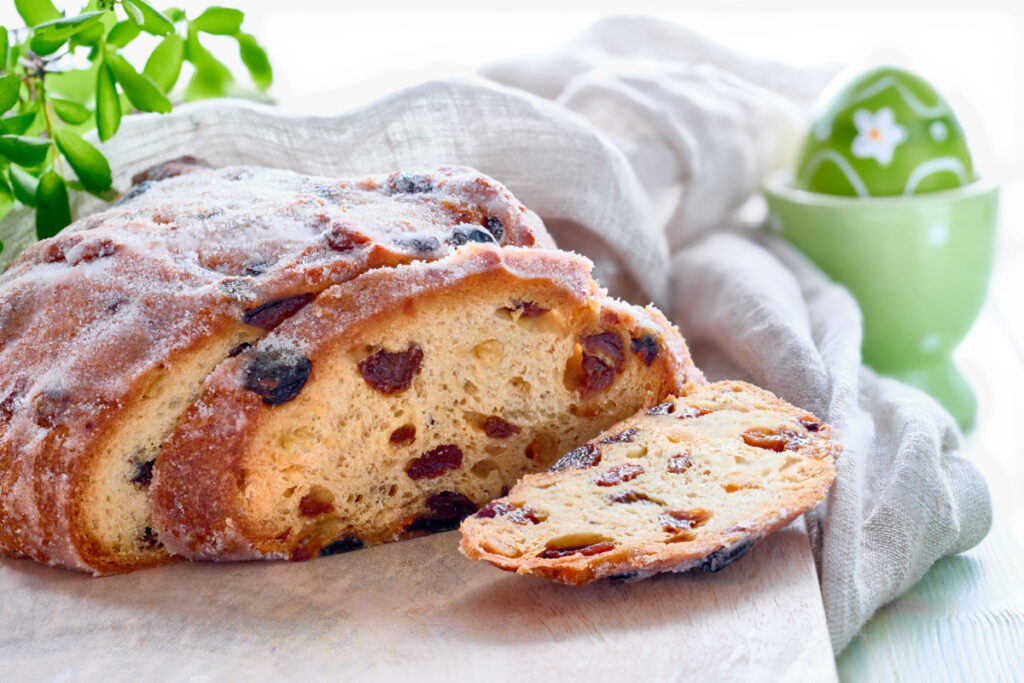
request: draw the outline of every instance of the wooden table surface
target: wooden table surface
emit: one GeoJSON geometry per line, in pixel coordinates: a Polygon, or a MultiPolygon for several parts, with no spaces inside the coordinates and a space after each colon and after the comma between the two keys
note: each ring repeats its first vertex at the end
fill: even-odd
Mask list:
{"type": "Polygon", "coordinates": [[[994,520],[991,532],[977,547],[963,554],[938,561],[908,593],[881,609],[837,660],[841,681],[919,680],[924,681],[1024,681],[1024,437],[1024,261],[1024,179],[1004,186],[1001,207],[1002,216],[994,272],[986,305],[976,324],[956,354],[957,361],[979,400],[978,423],[965,439],[965,453],[987,479],[992,496],[994,520]]]}

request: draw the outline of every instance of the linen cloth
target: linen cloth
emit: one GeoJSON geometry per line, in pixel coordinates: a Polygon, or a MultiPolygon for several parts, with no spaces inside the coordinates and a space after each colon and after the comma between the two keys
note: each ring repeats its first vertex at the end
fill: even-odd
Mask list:
{"type": "MultiPolygon", "coordinates": [[[[455,163],[473,166],[507,184],[521,201],[541,215],[563,247],[575,248],[595,259],[597,276],[615,293],[641,303],[653,299],[680,325],[708,378],[750,379],[833,424],[845,448],[829,500],[807,516],[833,648],[838,654],[876,609],[908,589],[941,556],[966,550],[982,540],[992,521],[987,486],[973,467],[957,454],[961,438],[951,417],[925,394],[873,374],[860,363],[861,322],[855,301],[800,255],[775,238],[738,227],[737,209],[755,193],[763,176],[791,159],[808,106],[835,68],[805,70],[746,57],[674,25],[641,18],[612,18],[600,21],[556,54],[492,64],[482,72],[493,80],[455,80],[424,83],[335,117],[298,116],[243,103],[212,102],[183,107],[168,116],[127,116],[117,137],[100,146],[111,161],[116,186],[124,190],[133,174],[170,157],[193,153],[216,165],[261,164],[315,174],[346,176],[455,163]]],[[[7,258],[31,240],[31,215],[18,209],[8,218],[7,258]]],[[[99,207],[97,200],[78,194],[76,216],[99,207]]]]}

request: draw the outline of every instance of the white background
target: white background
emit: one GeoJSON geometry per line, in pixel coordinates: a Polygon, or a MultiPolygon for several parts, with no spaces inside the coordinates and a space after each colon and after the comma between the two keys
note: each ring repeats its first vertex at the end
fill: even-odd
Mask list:
{"type": "MultiPolygon", "coordinates": [[[[424,79],[473,73],[479,65],[497,57],[550,49],[567,40],[599,16],[612,13],[648,13],[683,23],[750,54],[804,64],[836,62],[865,66],[891,62],[915,70],[935,84],[957,111],[974,149],[977,167],[983,174],[1002,182],[1024,174],[1024,0],[957,2],[912,2],[905,0],[846,2],[754,0],[651,2],[588,2],[513,0],[503,3],[448,1],[427,9],[424,2],[352,2],[321,0],[217,0],[247,11],[245,30],[255,34],[268,49],[277,77],[272,93],[283,108],[309,113],[334,113],[424,79]]],[[[241,68],[230,40],[210,37],[206,44],[233,67],[241,68]]],[[[10,0],[0,0],[0,22],[9,27],[20,25],[10,0]]],[[[184,0],[177,3],[193,17],[211,2],[184,0]]],[[[141,65],[151,44],[140,39],[132,60],[141,65]]],[[[75,11],[82,2],[55,1],[59,8],[75,11]]]]}

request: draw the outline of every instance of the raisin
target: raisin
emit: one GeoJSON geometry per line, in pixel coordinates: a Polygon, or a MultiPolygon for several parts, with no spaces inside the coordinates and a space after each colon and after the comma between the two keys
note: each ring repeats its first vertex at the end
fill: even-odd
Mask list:
{"type": "Polygon", "coordinates": [[[616,373],[622,373],[625,359],[622,339],[618,334],[611,332],[605,332],[599,334],[591,335],[582,339],[582,345],[587,354],[595,356],[601,356],[610,361],[616,373]]]}
{"type": "Polygon", "coordinates": [[[312,293],[307,293],[279,299],[265,303],[257,307],[246,310],[241,320],[246,324],[266,330],[271,330],[308,304],[314,297],[312,293]]]}
{"type": "Polygon", "coordinates": [[[134,185],[130,188],[115,201],[111,206],[119,206],[126,203],[148,191],[152,187],[153,183],[152,181],[145,180],[134,185]]]}
{"type": "Polygon", "coordinates": [[[471,242],[480,243],[492,243],[496,240],[489,232],[472,226],[460,225],[453,229],[451,240],[452,244],[457,246],[466,244],[471,242]]]}
{"type": "Polygon", "coordinates": [[[275,259],[259,258],[252,258],[243,266],[243,274],[247,276],[253,277],[261,275],[271,268],[276,261],[275,259]]]}
{"type": "Polygon", "coordinates": [[[686,406],[676,412],[676,416],[680,419],[686,419],[695,418],[710,414],[713,411],[693,406],[686,406]]]}
{"type": "Polygon", "coordinates": [[[595,356],[584,354],[582,361],[582,377],[579,388],[581,398],[589,398],[607,389],[614,381],[615,373],[612,367],[602,359],[595,356]]]}
{"type": "Polygon", "coordinates": [[[396,238],[393,243],[397,246],[408,252],[418,255],[427,255],[435,253],[441,249],[441,243],[436,237],[419,235],[409,235],[396,238]]]}
{"type": "Polygon", "coordinates": [[[650,366],[657,357],[658,353],[658,346],[656,338],[652,335],[648,335],[638,338],[631,338],[631,345],[633,352],[639,356],[646,366],[650,366]]]}
{"type": "Polygon", "coordinates": [[[130,478],[130,483],[134,484],[141,487],[147,487],[151,484],[154,464],[156,460],[150,460],[136,463],[130,478]]]}
{"type": "Polygon", "coordinates": [[[659,521],[663,526],[663,530],[670,533],[682,531],[687,531],[702,525],[710,518],[711,514],[705,510],[700,508],[696,508],[691,510],[670,510],[664,513],[659,516],[659,521]]]}
{"type": "Polygon", "coordinates": [[[550,471],[560,471],[568,469],[585,469],[599,464],[601,460],[601,453],[599,448],[592,444],[585,444],[564,455],[550,468],[550,471]]]}
{"type": "Polygon", "coordinates": [[[484,222],[484,226],[492,235],[495,241],[501,242],[505,235],[505,231],[503,223],[501,220],[495,217],[487,217],[484,222]]]}
{"type": "Polygon", "coordinates": [[[304,495],[299,504],[299,511],[302,516],[309,517],[315,517],[333,512],[335,508],[333,504],[334,496],[329,490],[321,486],[313,486],[308,494],[304,495]]]}
{"type": "Polygon", "coordinates": [[[383,349],[361,361],[358,366],[363,378],[370,386],[384,394],[394,394],[403,392],[411,385],[414,375],[420,371],[423,357],[423,350],[417,345],[412,342],[405,351],[397,352],[390,352],[383,349]]]}
{"type": "Polygon", "coordinates": [[[639,465],[626,463],[613,467],[604,473],[595,480],[595,485],[603,487],[609,487],[614,485],[632,480],[645,472],[644,468],[639,465]]]}
{"type": "Polygon", "coordinates": [[[335,224],[324,232],[324,238],[330,248],[335,251],[344,252],[350,251],[360,246],[371,242],[370,238],[345,225],[335,224]]]}
{"type": "Polygon", "coordinates": [[[691,454],[687,452],[683,452],[678,454],[671,456],[668,462],[668,472],[673,473],[684,473],[689,469],[692,463],[691,460],[691,454]]]}
{"type": "Polygon", "coordinates": [[[653,502],[650,497],[643,493],[633,490],[627,490],[611,497],[610,499],[612,503],[624,503],[647,502],[653,502]]]}
{"type": "Polygon", "coordinates": [[[747,445],[777,452],[781,452],[785,450],[795,450],[800,446],[806,443],[807,439],[790,430],[781,428],[775,429],[753,428],[743,432],[740,436],[747,445]]]}
{"type": "Polygon", "coordinates": [[[635,579],[639,576],[639,571],[633,570],[635,571],[631,571],[610,576],[608,578],[615,581],[629,581],[635,579]]]}
{"type": "Polygon", "coordinates": [[[393,180],[395,190],[400,193],[411,194],[416,194],[429,192],[433,190],[433,186],[430,180],[424,176],[416,174],[408,174],[404,173],[399,175],[393,180]]]}
{"type": "Polygon", "coordinates": [[[403,425],[392,432],[389,438],[390,445],[397,447],[410,445],[415,441],[416,433],[416,428],[412,425],[403,425]]]}
{"type": "Polygon", "coordinates": [[[477,510],[477,506],[464,495],[450,491],[446,491],[434,494],[427,499],[426,504],[433,514],[418,517],[405,528],[407,532],[419,532],[434,533],[456,529],[464,518],[472,514],[477,510]]]}
{"type": "Polygon", "coordinates": [[[308,379],[311,369],[311,361],[296,350],[281,348],[268,350],[258,349],[253,356],[247,371],[244,385],[246,389],[259,395],[266,405],[276,406],[290,401],[298,395],[308,379]]]}
{"type": "Polygon", "coordinates": [[[512,424],[497,416],[488,416],[484,422],[483,427],[485,434],[492,438],[497,438],[501,439],[510,437],[520,432],[520,428],[512,424]]]}
{"type": "Polygon", "coordinates": [[[163,545],[159,540],[158,535],[152,528],[147,526],[144,529],[138,540],[140,548],[144,550],[150,550],[155,549],[163,545]]]}
{"type": "Polygon", "coordinates": [[[34,400],[35,414],[35,421],[38,426],[49,429],[54,427],[62,421],[63,414],[68,410],[70,403],[70,396],[62,390],[45,390],[36,396],[34,400]]]}
{"type": "Polygon", "coordinates": [[[555,559],[564,557],[575,554],[580,554],[586,556],[591,556],[613,550],[616,545],[612,542],[606,541],[587,545],[571,546],[563,548],[552,548],[546,549],[537,555],[543,559],[555,559]]]}
{"type": "Polygon", "coordinates": [[[676,408],[674,401],[667,401],[654,406],[647,410],[646,414],[651,416],[660,415],[666,415],[674,413],[676,408]]]}
{"type": "Polygon", "coordinates": [[[636,428],[629,428],[616,434],[606,437],[597,442],[602,444],[625,443],[633,442],[635,438],[640,432],[640,430],[636,428]]]}
{"type": "Polygon", "coordinates": [[[447,471],[460,468],[464,455],[458,446],[451,444],[445,444],[428,451],[413,461],[406,471],[409,477],[414,480],[437,478],[447,471]]]}
{"type": "Polygon", "coordinates": [[[325,546],[319,550],[319,556],[327,556],[345,553],[360,549],[364,547],[364,542],[359,538],[350,536],[339,539],[325,546]]]}
{"type": "Polygon", "coordinates": [[[550,309],[544,308],[535,302],[529,301],[515,301],[512,306],[504,308],[511,313],[518,311],[521,318],[534,318],[549,312],[550,309]]]}
{"type": "Polygon", "coordinates": [[[739,559],[752,549],[757,542],[757,538],[750,538],[745,541],[729,548],[722,547],[714,551],[704,558],[699,567],[708,572],[715,572],[719,571],[729,564],[739,559]]]}
{"type": "Polygon", "coordinates": [[[200,169],[214,168],[206,162],[191,155],[185,155],[180,157],[166,161],[151,167],[137,174],[132,177],[132,185],[139,185],[146,181],[154,182],[190,173],[200,169]]]}
{"type": "Polygon", "coordinates": [[[242,342],[236,346],[231,349],[228,353],[228,357],[235,357],[239,355],[246,350],[254,346],[249,342],[242,342]]]}
{"type": "Polygon", "coordinates": [[[808,419],[802,418],[797,421],[803,426],[810,432],[818,432],[822,427],[821,423],[812,419],[808,419]]]}
{"type": "Polygon", "coordinates": [[[493,501],[480,509],[476,516],[480,518],[493,518],[497,516],[506,516],[512,522],[518,524],[525,525],[528,521],[535,525],[544,520],[539,517],[536,510],[529,506],[520,507],[499,501],[493,501]]]}

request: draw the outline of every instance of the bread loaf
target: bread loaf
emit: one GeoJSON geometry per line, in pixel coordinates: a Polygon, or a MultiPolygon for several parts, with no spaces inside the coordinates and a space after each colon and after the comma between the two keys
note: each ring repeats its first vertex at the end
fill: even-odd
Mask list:
{"type": "Polygon", "coordinates": [[[549,467],[557,456],[632,413],[703,381],[677,332],[657,311],[629,306],[606,297],[589,276],[589,261],[563,252],[467,245],[446,259],[370,271],[349,282],[330,288],[268,335],[217,367],[157,458],[151,492],[155,526],[168,549],[190,559],[284,558],[298,560],[455,527],[461,519],[503,492],[525,473],[549,467]]]}
{"type": "Polygon", "coordinates": [[[50,564],[99,573],[119,572],[170,561],[152,523],[148,493],[154,459],[180,416],[197,397],[203,380],[226,358],[253,343],[315,299],[321,292],[373,268],[441,258],[462,244],[479,241],[516,246],[552,246],[541,222],[496,182],[470,169],[451,168],[340,181],[248,166],[215,170],[185,158],[137,176],[137,183],[113,208],[79,221],[57,237],[36,244],[17,258],[0,278],[0,532],[0,552],[25,555],[50,564]]]}
{"type": "Polygon", "coordinates": [[[784,526],[824,498],[834,477],[833,459],[840,449],[827,426],[809,413],[789,405],[762,389],[738,382],[723,382],[692,388],[688,396],[669,399],[612,427],[595,439],[563,456],[549,471],[525,476],[506,496],[488,504],[463,522],[461,549],[465,555],[520,574],[534,574],[570,584],[584,584],[603,577],[638,579],[663,571],[683,571],[697,567],[714,572],[747,553],[762,537],[784,526]]]}

